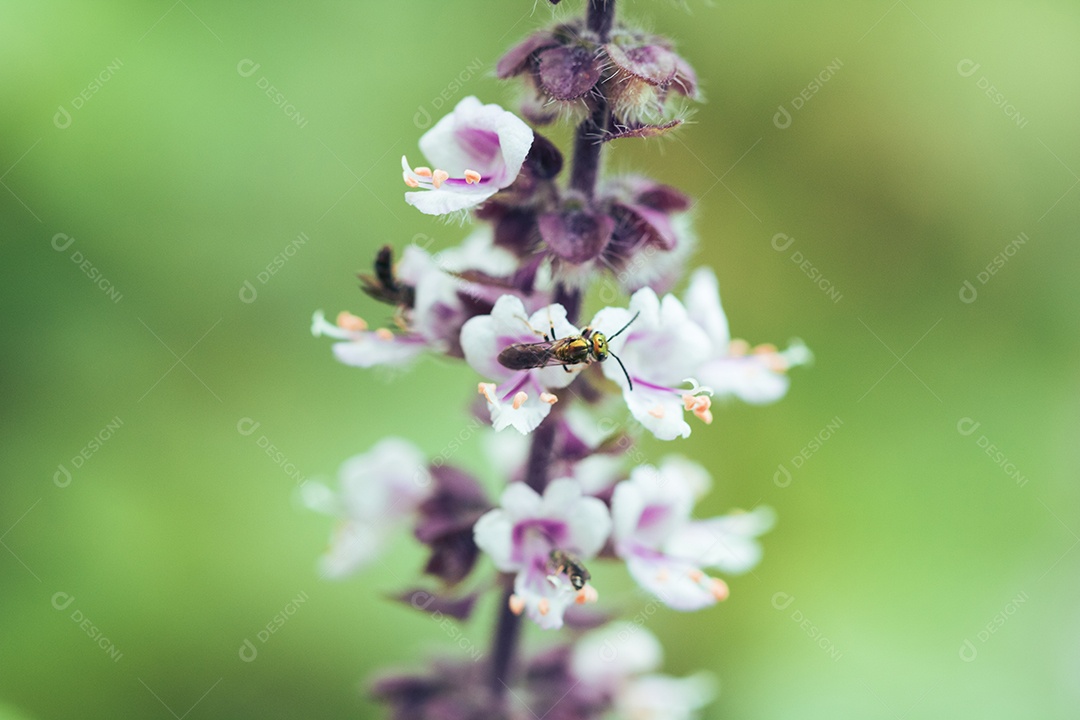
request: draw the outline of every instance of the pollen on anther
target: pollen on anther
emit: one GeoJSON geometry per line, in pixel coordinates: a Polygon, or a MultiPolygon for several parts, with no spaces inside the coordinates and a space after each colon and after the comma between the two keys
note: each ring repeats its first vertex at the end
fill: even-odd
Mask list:
{"type": "Polygon", "coordinates": [[[336,322],[337,326],[345,330],[360,332],[366,330],[368,327],[367,323],[361,318],[343,310],[336,318],[336,322]]]}
{"type": "Polygon", "coordinates": [[[442,183],[450,177],[448,172],[437,169],[432,173],[432,185],[437,189],[441,187],[442,183]]]}
{"type": "Polygon", "coordinates": [[[546,616],[550,609],[550,604],[547,598],[542,598],[538,603],[537,608],[541,616],[546,616]]]}
{"type": "Polygon", "coordinates": [[[558,400],[557,396],[551,393],[545,392],[540,394],[540,400],[545,403],[550,405],[554,405],[558,400]]]}
{"type": "Polygon", "coordinates": [[[414,173],[420,177],[431,178],[433,174],[431,169],[425,166],[422,166],[414,168],[414,173]]]}
{"type": "Polygon", "coordinates": [[[480,173],[474,170],[470,170],[466,169],[464,173],[464,177],[467,184],[477,184],[481,181],[482,177],[480,173]]]}
{"type": "Polygon", "coordinates": [[[382,340],[387,341],[391,341],[394,337],[393,332],[386,328],[380,328],[375,331],[375,335],[382,340]]]}
{"type": "Polygon", "coordinates": [[[404,182],[408,187],[415,188],[419,187],[419,182],[414,178],[410,176],[407,172],[403,172],[403,176],[404,182]]]}
{"type": "Polygon", "coordinates": [[[512,613],[516,615],[521,615],[525,607],[525,600],[515,594],[512,594],[508,600],[508,606],[512,613]]]}
{"type": "Polygon", "coordinates": [[[512,402],[512,406],[514,410],[520,409],[523,404],[527,401],[528,397],[527,393],[523,391],[519,391],[514,397],[512,402]]]}
{"type": "Polygon", "coordinates": [[[575,595],[575,603],[580,604],[592,603],[598,601],[598,592],[590,585],[586,585],[575,595]]]}
{"type": "Polygon", "coordinates": [[[710,591],[715,599],[719,601],[726,600],[729,595],[729,589],[725,582],[718,578],[711,578],[710,591]]]}
{"type": "Polygon", "coordinates": [[[697,583],[701,581],[704,576],[704,574],[701,570],[697,569],[692,569],[687,572],[688,577],[694,582],[697,583]]]}
{"type": "Polygon", "coordinates": [[[496,401],[494,395],[496,387],[495,383],[488,383],[480,382],[478,385],[478,390],[479,394],[484,395],[487,401],[494,404],[496,401]]]}

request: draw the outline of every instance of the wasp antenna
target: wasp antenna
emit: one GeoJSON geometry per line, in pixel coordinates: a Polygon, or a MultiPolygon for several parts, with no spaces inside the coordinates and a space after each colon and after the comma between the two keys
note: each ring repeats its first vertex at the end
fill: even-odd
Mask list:
{"type": "Polygon", "coordinates": [[[609,351],[610,355],[615,358],[623,372],[628,382],[629,390],[632,391],[633,389],[633,385],[632,380],[629,374],[621,360],[618,356],[613,353],[609,351]]]}
{"type": "Polygon", "coordinates": [[[609,340],[613,339],[619,335],[629,327],[637,318],[640,314],[639,310],[621,329],[612,335],[610,335],[606,338],[609,340]]]}

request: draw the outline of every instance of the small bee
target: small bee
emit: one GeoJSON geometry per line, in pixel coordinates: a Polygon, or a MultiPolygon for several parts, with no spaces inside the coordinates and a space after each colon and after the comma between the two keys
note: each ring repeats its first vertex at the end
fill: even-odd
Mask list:
{"type": "MultiPolygon", "coordinates": [[[[580,591],[591,578],[590,573],[576,557],[561,550],[555,549],[550,552],[550,564],[554,571],[554,576],[565,573],[568,577],[574,589],[580,591]]],[[[549,578],[553,583],[554,578],[549,578]]]]}
{"type": "Polygon", "coordinates": [[[400,282],[395,275],[393,267],[393,251],[390,245],[385,245],[379,250],[374,261],[374,276],[363,274],[358,275],[361,282],[361,289],[368,295],[376,300],[400,307],[411,308],[414,304],[415,292],[413,287],[400,282]]]}
{"type": "Polygon", "coordinates": [[[498,356],[499,363],[510,370],[521,370],[560,365],[570,372],[567,366],[605,361],[609,355],[616,359],[625,374],[631,392],[633,388],[632,381],[621,360],[609,350],[609,341],[624,332],[639,316],[640,311],[625,325],[613,335],[608,336],[589,327],[584,328],[581,335],[557,339],[552,325],[550,337],[545,333],[544,342],[534,343],[516,343],[505,348],[498,356]]]}

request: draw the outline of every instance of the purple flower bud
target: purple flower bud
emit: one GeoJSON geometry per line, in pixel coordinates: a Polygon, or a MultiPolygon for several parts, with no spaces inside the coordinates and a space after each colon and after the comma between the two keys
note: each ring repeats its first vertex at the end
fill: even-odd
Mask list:
{"type": "Polygon", "coordinates": [[[548,213],[539,217],[538,222],[540,233],[551,252],[560,259],[573,264],[581,264],[597,258],[601,254],[611,238],[615,226],[613,220],[605,214],[599,214],[585,210],[565,210],[561,212],[548,213]]]}
{"type": "Polygon", "coordinates": [[[538,54],[539,70],[538,75],[540,86],[555,99],[566,101],[578,99],[590,92],[601,76],[601,69],[595,51],[589,47],[578,45],[576,46],[562,46],[546,49],[538,54]]]}

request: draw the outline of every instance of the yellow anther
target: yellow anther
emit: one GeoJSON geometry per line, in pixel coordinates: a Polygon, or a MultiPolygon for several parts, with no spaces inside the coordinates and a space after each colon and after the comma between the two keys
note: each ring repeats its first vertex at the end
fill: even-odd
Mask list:
{"type": "Polygon", "coordinates": [[[421,166],[414,169],[414,173],[420,177],[431,178],[433,173],[431,169],[425,166],[421,166]]]}
{"type": "Polygon", "coordinates": [[[550,405],[554,405],[558,400],[557,396],[551,393],[545,392],[540,394],[540,399],[541,401],[550,405]]]}
{"type": "Polygon", "coordinates": [[[528,397],[527,393],[523,391],[519,391],[514,397],[512,402],[512,406],[514,410],[520,409],[523,404],[527,401],[528,397]]]}
{"type": "Polygon", "coordinates": [[[368,327],[367,323],[361,318],[343,310],[336,318],[336,322],[337,326],[345,330],[357,332],[366,330],[368,327]]]}
{"type": "Polygon", "coordinates": [[[442,184],[445,181],[449,178],[449,174],[445,171],[436,169],[432,176],[432,184],[437,190],[442,184]]]}
{"type": "Polygon", "coordinates": [[[464,177],[467,184],[478,184],[482,178],[480,173],[476,171],[466,169],[464,175],[464,177]]]}

